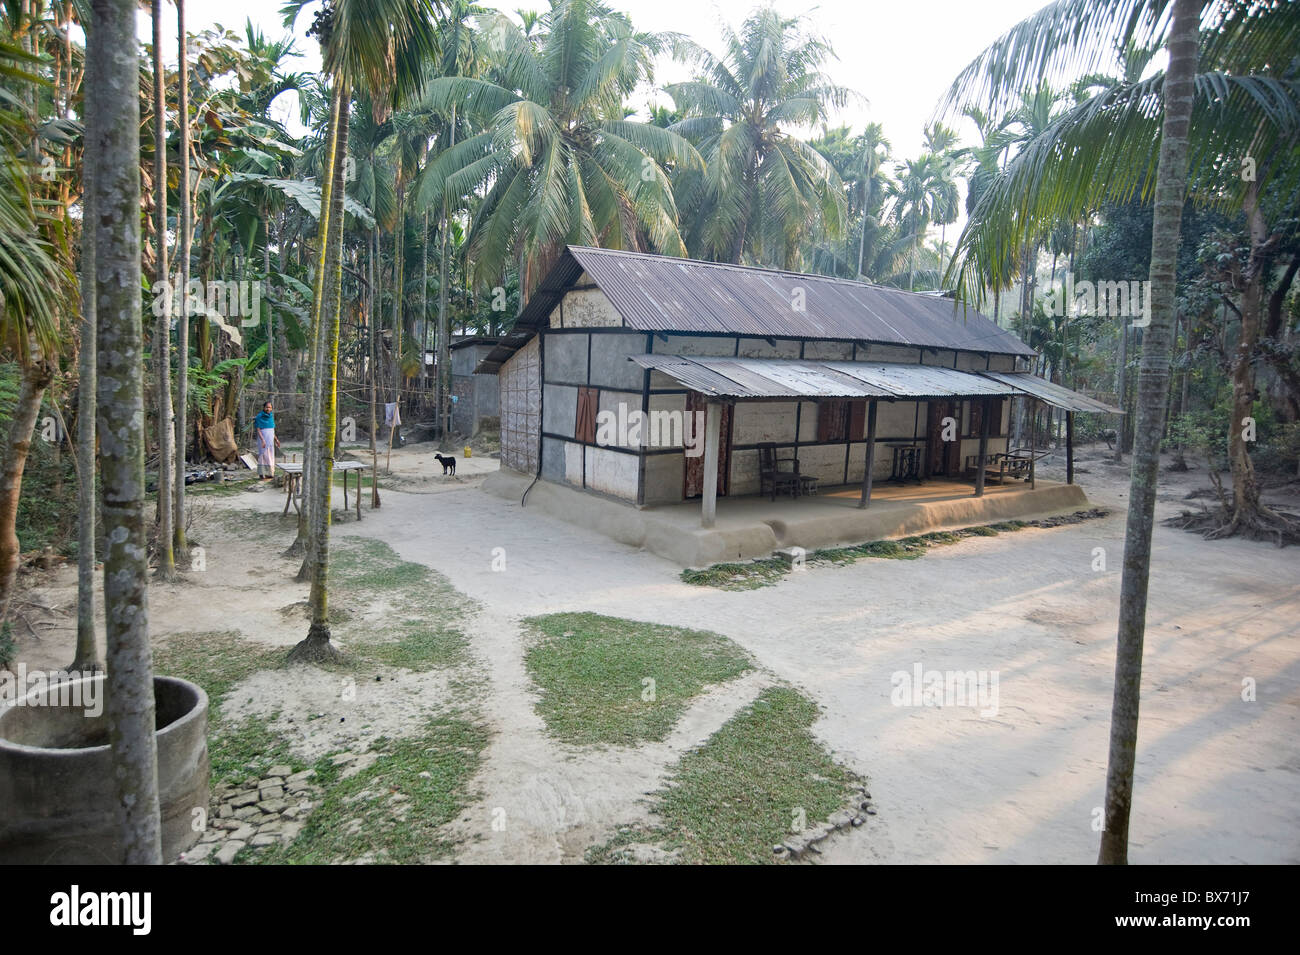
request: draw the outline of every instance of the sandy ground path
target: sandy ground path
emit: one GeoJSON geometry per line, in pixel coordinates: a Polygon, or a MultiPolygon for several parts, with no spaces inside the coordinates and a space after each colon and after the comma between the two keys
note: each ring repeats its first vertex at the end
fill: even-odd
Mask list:
{"type": "MultiPolygon", "coordinates": [[[[817,567],[758,592],[728,593],[681,584],[669,563],[467,487],[450,494],[386,493],[384,508],[338,530],[379,536],[406,559],[429,564],[488,609],[475,644],[490,662],[498,729],[523,736],[498,743],[489,758],[486,807],[500,792],[538,790],[531,824],[544,830],[547,799],[576,777],[606,763],[553,759],[536,735],[514,627],[523,616],[558,611],[590,611],[715,630],[741,643],[778,676],[799,685],[826,708],[815,730],[849,766],[870,776],[879,814],[865,827],[828,845],[825,861],[1090,863],[1095,857],[1094,810],[1102,803],[1123,528],[1122,510],[1101,521],[1050,530],[1028,530],[933,551],[919,561],[862,561],[846,567],[817,567]],[[902,707],[891,705],[891,675],[920,664],[926,669],[999,672],[998,712],[985,716],[972,707],[902,707]],[[505,570],[493,571],[494,548],[504,548],[505,570]],[[1105,548],[1106,571],[1094,571],[1097,547],[1105,548]]],[[[1211,543],[1176,530],[1156,529],[1131,859],[1151,863],[1300,862],[1300,820],[1294,810],[1300,764],[1300,551],[1235,540],[1211,543]],[[1257,701],[1241,700],[1245,679],[1255,680],[1257,701]]],[[[1094,502],[1122,507],[1123,487],[1095,465],[1094,502]]],[[[539,860],[550,852],[550,835],[523,853],[539,860]]],[[[578,795],[565,812],[582,812],[578,795]]]]}
{"type": "MultiPolygon", "coordinates": [[[[878,812],[865,827],[824,844],[826,862],[993,862],[1092,863],[1098,846],[1093,816],[1102,801],[1123,533],[1125,471],[1085,455],[1079,477],[1095,503],[1117,508],[1106,520],[964,541],[912,561],[867,560],[843,567],[815,567],[755,592],[731,593],[685,585],[669,563],[482,492],[476,486],[496,461],[461,459],[457,478],[444,478],[420,445],[393,452],[394,480],[381,477],[383,508],[335,525],[335,534],[379,537],[406,559],[429,565],[482,605],[469,624],[473,652],[489,678],[482,705],[495,734],[475,786],[483,798],[451,825],[466,837],[465,861],[573,861],[614,826],[644,819],[643,797],[684,750],[704,739],[760,690],[764,677],[745,678],[699,699],[666,742],[632,751],[562,747],[544,734],[523,663],[522,618],[556,611],[589,611],[717,631],[746,647],[769,672],[802,688],[825,709],[814,730],[848,766],[868,776],[878,812]],[[892,675],[924,669],[997,672],[997,712],[967,706],[905,707],[892,705],[892,675]],[[504,809],[505,830],[491,827],[495,809],[504,809]],[[1094,570],[1099,546],[1105,550],[1106,570],[1094,570]]],[[[1157,526],[1148,624],[1131,859],[1143,863],[1300,862],[1300,551],[1237,540],[1216,542],[1157,526]],[[1244,680],[1254,681],[1256,701],[1242,701],[1244,680]]],[[[288,646],[302,635],[300,619],[277,611],[305,598],[305,588],[286,579],[293,563],[274,559],[282,543],[249,542],[240,561],[214,563],[205,577],[184,585],[151,588],[151,622],[160,640],[172,632],[237,628],[265,644],[288,646]]],[[[57,665],[71,656],[70,618],[61,633],[29,646],[28,665],[57,665]]],[[[269,490],[215,501],[213,517],[225,506],[278,513],[284,497],[269,490]]],[[[1193,475],[1169,478],[1157,516],[1175,513],[1187,488],[1208,483],[1193,475]]],[[[75,595],[75,573],[66,567],[41,599],[62,605],[75,595]]],[[[380,706],[374,731],[401,714],[380,706]]]]}

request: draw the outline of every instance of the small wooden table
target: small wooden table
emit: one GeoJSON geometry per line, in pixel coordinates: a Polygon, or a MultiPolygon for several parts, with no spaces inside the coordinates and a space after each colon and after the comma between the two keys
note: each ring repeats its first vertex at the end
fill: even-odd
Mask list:
{"type": "MultiPolygon", "coordinates": [[[[278,469],[285,473],[286,501],[283,514],[287,515],[291,503],[297,513],[301,513],[302,479],[304,465],[300,463],[277,464],[278,469]]],[[[348,510],[348,474],[353,471],[362,472],[367,469],[372,469],[372,482],[376,479],[371,465],[356,461],[336,461],[333,465],[333,472],[343,472],[344,511],[348,510]]],[[[356,519],[361,520],[361,494],[362,474],[358,473],[356,481],[356,519]]]]}

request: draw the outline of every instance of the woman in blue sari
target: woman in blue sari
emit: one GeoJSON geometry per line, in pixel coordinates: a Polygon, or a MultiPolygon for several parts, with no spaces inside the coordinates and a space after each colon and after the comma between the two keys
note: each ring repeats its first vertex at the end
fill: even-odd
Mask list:
{"type": "Polygon", "coordinates": [[[264,405],[262,410],[255,418],[254,426],[257,437],[258,461],[258,480],[268,480],[274,478],[275,460],[275,450],[281,446],[275,434],[275,423],[272,402],[268,400],[264,405]]]}

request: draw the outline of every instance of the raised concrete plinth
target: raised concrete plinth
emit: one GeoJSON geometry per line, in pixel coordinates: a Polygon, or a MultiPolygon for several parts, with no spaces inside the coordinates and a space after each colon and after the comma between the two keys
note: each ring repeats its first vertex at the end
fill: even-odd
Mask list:
{"type": "MultiPolygon", "coordinates": [[[[819,496],[771,501],[764,497],[718,498],[715,526],[700,527],[700,502],[639,508],[588,492],[539,480],[528,494],[523,520],[531,509],[608,536],[631,547],[642,547],[683,567],[703,567],[717,562],[767,557],[780,548],[798,546],[808,550],[912,535],[1013,519],[1040,517],[1091,506],[1080,486],[1038,481],[1036,490],[1023,483],[989,486],[982,498],[974,498],[971,484],[935,480],[922,485],[876,487],[870,507],[858,509],[858,489],[830,489],[819,496]]],[[[518,502],[533,478],[504,468],[486,480],[481,489],[518,502]]]]}

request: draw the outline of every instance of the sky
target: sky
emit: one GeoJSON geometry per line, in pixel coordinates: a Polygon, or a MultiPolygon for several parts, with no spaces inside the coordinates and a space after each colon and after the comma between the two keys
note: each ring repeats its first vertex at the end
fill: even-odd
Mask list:
{"type": "MultiPolygon", "coordinates": [[[[914,156],[921,151],[922,130],[956,73],[1009,27],[1044,5],[1047,0],[890,0],[827,0],[814,6],[798,0],[777,0],[773,5],[784,15],[805,15],[809,32],[828,38],[839,58],[826,67],[834,82],[859,92],[867,101],[850,106],[837,118],[859,131],[866,122],[882,122],[897,157],[914,156]]],[[[721,52],[721,24],[738,26],[759,0],[607,0],[612,7],[628,13],[639,30],[683,32],[715,53],[721,52]]],[[[248,17],[272,38],[283,34],[278,0],[186,0],[187,24],[191,33],[218,23],[241,34],[248,17]]],[[[316,5],[312,5],[299,18],[296,32],[301,38],[298,47],[310,54],[295,62],[295,69],[310,70],[320,65],[315,42],[304,37],[316,5]]],[[[479,0],[481,5],[511,12],[518,8],[545,9],[545,3],[528,0],[479,0]]],[[[655,75],[658,84],[687,78],[686,68],[666,60],[655,75]]],[[[974,141],[974,128],[965,119],[953,123],[970,143],[974,141]]],[[[140,13],[141,37],[147,38],[151,29],[147,12],[140,13]]],[[[165,27],[168,37],[175,33],[174,20],[165,27]]],[[[658,99],[666,106],[671,102],[663,93],[658,99]]]]}
{"type": "MultiPolygon", "coordinates": [[[[856,133],[868,122],[882,123],[896,160],[920,154],[924,128],[957,73],[1003,32],[1047,3],[1041,0],[826,0],[814,6],[798,0],[774,0],[773,4],[784,16],[804,15],[808,32],[828,40],[838,57],[825,67],[833,82],[857,92],[864,100],[844,108],[831,124],[848,123],[856,133]]],[[[722,51],[722,24],[736,28],[761,0],[606,0],[613,8],[626,12],[639,30],[682,32],[716,54],[722,51]]],[[[248,17],[271,39],[284,35],[279,0],[186,0],[187,25],[191,33],[219,24],[242,35],[248,17]]],[[[319,67],[318,44],[304,35],[318,6],[313,4],[300,15],[295,31],[304,57],[291,62],[291,69],[308,72],[319,67]]],[[[295,93],[282,96],[272,110],[294,133],[302,132],[296,117],[295,93]]],[[[546,9],[545,0],[479,0],[480,5],[512,13],[518,8],[546,9]]],[[[688,78],[686,67],[666,59],[658,67],[655,78],[657,86],[688,78]]],[[[977,143],[973,124],[961,116],[945,120],[959,132],[965,145],[977,143]]],[[[147,10],[138,14],[141,39],[150,38],[151,26],[147,10]]],[[[671,98],[646,91],[639,106],[650,100],[671,106],[671,98]]],[[[168,6],[167,37],[175,35],[174,7],[168,6]]],[[[952,233],[960,232],[965,211],[952,233]]]]}

